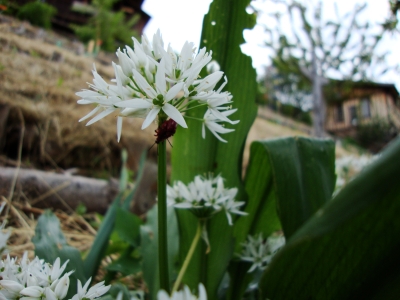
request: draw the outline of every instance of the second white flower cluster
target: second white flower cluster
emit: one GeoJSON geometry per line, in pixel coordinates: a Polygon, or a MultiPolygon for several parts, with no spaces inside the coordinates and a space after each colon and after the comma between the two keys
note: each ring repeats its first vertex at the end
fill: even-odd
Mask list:
{"type": "Polygon", "coordinates": [[[267,266],[270,262],[274,256],[285,244],[285,237],[279,234],[270,236],[266,239],[263,238],[263,234],[261,233],[256,236],[249,235],[244,243],[242,243],[242,251],[239,255],[240,260],[252,263],[252,264],[248,272],[252,272],[257,269],[263,271],[267,266]]]}
{"type": "Polygon", "coordinates": [[[113,63],[115,74],[114,84],[108,84],[98,73],[94,68],[93,73],[94,77],[93,84],[89,85],[92,90],[84,90],[76,94],[82,98],[78,104],[96,104],[95,108],[79,121],[94,117],[86,124],[89,125],[112,113],[118,113],[117,129],[119,141],[121,134],[123,117],[131,117],[144,118],[142,129],[148,127],[156,118],[161,116],[161,120],[171,119],[182,127],[188,128],[183,114],[189,110],[201,107],[207,108],[203,118],[198,118],[203,124],[202,134],[204,139],[206,126],[220,141],[227,142],[218,135],[234,131],[224,127],[221,122],[235,124],[240,121],[233,121],[227,118],[237,110],[231,108],[231,93],[222,91],[227,82],[227,78],[216,90],[217,83],[223,78],[223,72],[218,70],[201,79],[199,73],[211,60],[211,53],[204,48],[196,55],[194,44],[188,42],[184,44],[180,53],[176,54],[170,45],[165,51],[160,31],[156,32],[151,43],[145,35],[141,43],[133,37],[133,49],[127,45],[122,51],[118,49],[117,53],[119,64],[113,63]]]}
{"type": "MultiPolygon", "coordinates": [[[[59,300],[64,299],[67,295],[70,283],[70,275],[74,272],[72,271],[63,274],[68,261],[61,265],[58,257],[52,266],[36,257],[33,261],[29,261],[26,252],[20,261],[8,256],[5,260],[0,260],[0,300],[15,300],[19,299],[34,300],[34,299],[59,300]]],[[[110,286],[105,286],[103,281],[89,288],[90,278],[83,287],[78,279],[78,289],[77,294],[72,297],[71,300],[92,300],[101,296],[109,290],[110,286]]]]}
{"type": "Polygon", "coordinates": [[[173,186],[167,186],[167,201],[168,205],[178,208],[183,208],[190,209],[197,217],[207,219],[212,215],[220,211],[225,211],[229,225],[233,224],[231,214],[245,215],[248,214],[240,210],[240,207],[246,203],[244,202],[234,200],[238,192],[237,188],[225,188],[223,177],[219,176],[207,178],[200,176],[196,176],[193,182],[190,182],[187,186],[180,181],[175,182],[173,186]]]}

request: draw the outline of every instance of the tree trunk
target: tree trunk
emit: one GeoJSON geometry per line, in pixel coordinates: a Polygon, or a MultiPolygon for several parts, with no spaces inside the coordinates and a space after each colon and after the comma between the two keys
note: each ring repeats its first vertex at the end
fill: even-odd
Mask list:
{"type": "Polygon", "coordinates": [[[324,128],[325,124],[325,116],[326,110],[322,90],[322,86],[321,78],[318,76],[314,82],[313,80],[313,119],[314,135],[317,137],[323,137],[325,136],[325,132],[324,128]]]}
{"type": "Polygon", "coordinates": [[[319,73],[318,75],[318,68],[316,56],[313,51],[312,71],[312,75],[313,107],[313,119],[314,135],[317,137],[325,137],[325,132],[324,128],[325,124],[325,115],[326,111],[325,106],[322,89],[323,85],[323,79],[319,73]]]}

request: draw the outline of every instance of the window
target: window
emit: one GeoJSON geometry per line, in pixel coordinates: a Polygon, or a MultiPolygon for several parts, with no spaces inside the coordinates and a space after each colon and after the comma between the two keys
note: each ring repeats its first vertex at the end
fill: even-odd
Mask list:
{"type": "Polygon", "coordinates": [[[364,118],[369,118],[371,117],[370,104],[370,99],[366,98],[365,98],[361,100],[361,116],[364,118]]]}
{"type": "Polygon", "coordinates": [[[357,124],[357,108],[356,106],[353,106],[349,107],[349,109],[350,119],[351,125],[356,126],[357,124]]]}
{"type": "Polygon", "coordinates": [[[342,103],[340,103],[336,105],[336,113],[335,111],[336,122],[343,122],[344,120],[344,114],[343,107],[342,103]]]}

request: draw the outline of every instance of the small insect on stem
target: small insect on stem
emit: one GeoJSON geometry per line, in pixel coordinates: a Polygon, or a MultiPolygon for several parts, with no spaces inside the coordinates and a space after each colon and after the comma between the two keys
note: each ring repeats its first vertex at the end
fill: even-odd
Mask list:
{"type": "Polygon", "coordinates": [[[166,140],[170,143],[168,139],[170,137],[174,135],[176,131],[177,125],[177,124],[173,119],[169,119],[160,124],[159,127],[155,131],[156,140],[155,143],[158,144],[165,140],[166,140]]]}

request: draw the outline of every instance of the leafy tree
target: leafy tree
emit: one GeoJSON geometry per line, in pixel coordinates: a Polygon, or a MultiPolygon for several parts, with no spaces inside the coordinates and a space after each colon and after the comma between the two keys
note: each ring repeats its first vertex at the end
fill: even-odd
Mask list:
{"type": "Polygon", "coordinates": [[[399,32],[399,29],[397,29],[398,22],[397,13],[400,9],[400,0],[389,0],[390,10],[390,14],[386,21],[382,24],[383,28],[386,30],[391,31],[395,31],[399,32]]]}
{"type": "MultiPolygon", "coordinates": [[[[293,75],[298,80],[297,85],[299,89],[311,90],[313,106],[313,120],[315,135],[321,138],[324,134],[325,112],[326,108],[324,100],[323,87],[329,82],[328,77],[334,77],[338,79],[355,80],[365,80],[371,78],[371,70],[375,70],[381,67],[386,53],[378,55],[375,50],[383,35],[383,31],[375,33],[369,22],[360,23],[359,16],[367,5],[356,5],[352,11],[342,16],[338,12],[338,7],[335,3],[335,20],[326,20],[322,19],[323,5],[321,1],[315,6],[309,1],[307,6],[295,0],[284,1],[280,0],[270,0],[285,9],[286,13],[275,13],[268,15],[276,20],[277,26],[265,25],[267,35],[266,46],[273,50],[273,64],[280,74],[284,74],[283,78],[286,83],[292,82],[293,75]],[[290,32],[284,31],[282,17],[285,16],[290,17],[290,32]]],[[[388,69],[384,69],[381,73],[385,73],[388,69]]]]}
{"type": "Polygon", "coordinates": [[[272,59],[272,65],[266,68],[265,75],[263,79],[263,83],[265,86],[266,93],[269,104],[276,103],[288,104],[296,107],[304,111],[309,111],[312,105],[311,92],[311,87],[309,81],[305,77],[290,70],[290,66],[281,63],[276,59],[272,59]]]}
{"type": "Polygon", "coordinates": [[[57,9],[53,6],[49,4],[39,1],[35,1],[33,2],[29,2],[20,7],[16,16],[21,19],[28,20],[31,24],[39,26],[47,29],[51,29],[51,20],[56,13],[57,13],[57,9]]]}
{"type": "Polygon", "coordinates": [[[84,42],[88,42],[91,40],[101,41],[101,48],[107,51],[114,51],[119,42],[124,45],[132,43],[131,37],[139,34],[131,29],[139,21],[139,16],[137,15],[128,20],[126,20],[124,12],[114,12],[112,8],[115,3],[120,0],[93,0],[92,6],[75,10],[84,13],[92,13],[93,15],[86,25],[73,25],[72,27],[76,35],[84,42]]]}

